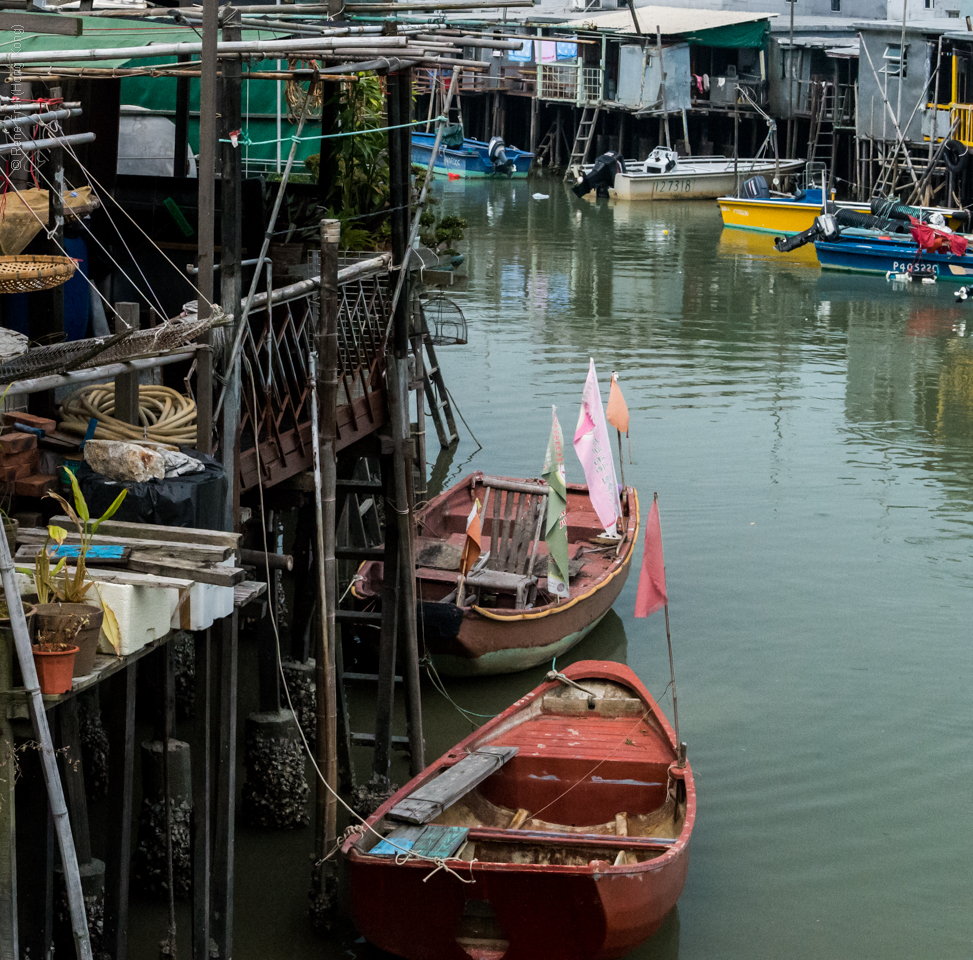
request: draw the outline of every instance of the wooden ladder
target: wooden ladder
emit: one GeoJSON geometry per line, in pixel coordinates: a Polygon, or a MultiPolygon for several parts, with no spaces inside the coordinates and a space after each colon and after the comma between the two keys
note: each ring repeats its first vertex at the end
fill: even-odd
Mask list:
{"type": "Polygon", "coordinates": [[[552,162],[554,154],[555,137],[557,132],[557,121],[555,120],[551,125],[535,150],[534,159],[534,164],[537,166],[552,162]]]}
{"type": "MultiPolygon", "coordinates": [[[[424,392],[442,449],[447,449],[458,441],[458,434],[451,402],[427,325],[424,312],[420,309],[414,313],[414,322],[421,327],[420,331],[425,352],[422,375],[424,392]]],[[[417,356],[417,362],[424,359],[417,356]]]]}
{"type": "Polygon", "coordinates": [[[565,175],[565,180],[569,179],[576,173],[580,175],[582,166],[586,161],[595,133],[597,123],[601,109],[600,104],[592,107],[585,106],[577,131],[573,147],[565,175]]]}

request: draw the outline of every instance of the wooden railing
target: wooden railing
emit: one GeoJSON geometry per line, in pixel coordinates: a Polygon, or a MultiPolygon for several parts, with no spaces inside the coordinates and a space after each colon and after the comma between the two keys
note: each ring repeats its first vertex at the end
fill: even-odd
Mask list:
{"type": "MultiPolygon", "coordinates": [[[[245,491],[261,483],[266,489],[312,466],[310,390],[307,371],[319,301],[313,281],[306,281],[275,291],[269,311],[265,294],[255,301],[249,334],[244,340],[240,466],[241,488],[245,491]]],[[[339,273],[339,384],[336,451],[380,428],[387,420],[382,342],[388,319],[389,295],[387,265],[380,270],[366,270],[342,283],[339,273]]],[[[341,273],[355,273],[354,267],[341,273]]]]}

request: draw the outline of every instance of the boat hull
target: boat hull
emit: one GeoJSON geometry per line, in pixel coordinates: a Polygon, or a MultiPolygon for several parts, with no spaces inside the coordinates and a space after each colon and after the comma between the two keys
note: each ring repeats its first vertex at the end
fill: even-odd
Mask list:
{"type": "MultiPolygon", "coordinates": [[[[809,229],[822,211],[820,204],[795,201],[749,199],[724,196],[717,198],[725,227],[779,235],[793,235],[809,229]]],[[[868,212],[868,205],[855,205],[851,209],[859,209],[863,212],[868,212]]]]}
{"type": "MultiPolygon", "coordinates": [[[[573,580],[570,598],[560,603],[551,603],[532,609],[488,608],[475,605],[459,608],[434,602],[422,603],[420,607],[420,635],[437,671],[446,676],[483,676],[517,672],[537,666],[565,653],[586,637],[608,613],[627,581],[638,537],[640,523],[638,495],[634,488],[628,486],[625,497],[627,516],[621,552],[603,576],[579,589],[573,580]],[[455,617],[443,616],[443,605],[455,617]]],[[[358,600],[379,599],[382,568],[380,561],[363,564],[359,572],[363,579],[352,588],[358,600]]],[[[432,500],[419,515],[420,523],[467,482],[469,478],[432,500]]],[[[568,485],[572,504],[583,498],[594,519],[586,488],[568,485]]],[[[418,571],[422,597],[434,601],[434,584],[425,583],[421,566],[418,571]]],[[[576,515],[572,505],[570,517],[576,515]]],[[[455,575],[448,585],[454,586],[455,575]]]]}
{"type": "MultiPolygon", "coordinates": [[[[609,191],[609,196],[622,200],[681,200],[714,199],[735,193],[738,183],[753,176],[773,174],[778,168],[772,163],[748,161],[739,165],[735,173],[732,162],[722,161],[708,169],[704,161],[681,173],[678,168],[666,174],[622,173],[616,174],[614,185],[609,191]]],[[[790,161],[779,165],[779,173],[784,176],[796,173],[804,166],[804,161],[790,161]]]]}
{"type": "Polygon", "coordinates": [[[918,262],[925,267],[931,267],[937,278],[941,280],[964,283],[973,278],[973,256],[967,254],[962,257],[948,256],[944,254],[924,252],[921,261],[917,261],[918,246],[913,242],[901,242],[877,239],[868,241],[842,238],[836,242],[815,241],[814,247],[823,270],[879,274],[884,276],[888,273],[911,273],[918,262]]]}
{"type": "MultiPolygon", "coordinates": [[[[564,669],[565,684],[549,679],[464,740],[402,788],[367,820],[368,832],[346,838],[342,846],[353,920],[367,941],[408,960],[606,960],[625,956],[657,931],[680,897],[687,875],[696,808],[694,780],[689,763],[679,766],[675,734],[660,708],[629,667],[615,663],[584,660],[564,669]],[[471,790],[474,806],[490,797],[503,818],[519,807],[579,826],[538,825],[531,817],[519,827],[469,828],[470,859],[462,859],[462,848],[443,861],[370,853],[380,837],[396,826],[395,809],[474,751],[514,747],[515,756],[471,790]],[[662,820],[653,821],[652,836],[666,836],[653,855],[633,861],[616,857],[616,838],[640,835],[616,830],[619,818],[631,824],[662,800],[669,805],[675,789],[680,811],[667,834],[662,820]],[[611,700],[598,684],[621,687],[632,700],[611,700]],[[574,701],[573,710],[550,709],[551,696],[574,701]],[[470,916],[484,918],[484,930],[470,929],[470,916]],[[586,841],[603,845],[586,849],[586,841]],[[572,681],[581,689],[566,689],[572,681]]],[[[446,811],[434,823],[468,823],[467,813],[446,811]]]]}
{"type": "Polygon", "coordinates": [[[689,865],[689,842],[676,857],[656,868],[621,873],[591,870],[579,875],[571,868],[525,866],[522,870],[491,869],[492,864],[453,864],[458,875],[475,883],[464,883],[444,870],[430,877],[433,867],[423,862],[396,867],[366,858],[356,860],[351,871],[351,911],[359,931],[371,943],[388,952],[412,960],[470,960],[471,955],[455,939],[468,899],[488,903],[511,946],[479,952],[479,957],[509,960],[606,960],[624,957],[656,932],[681,895],[689,865]]]}
{"type": "MultiPolygon", "coordinates": [[[[491,178],[506,179],[511,178],[526,179],[534,155],[511,147],[506,147],[506,155],[515,163],[512,175],[496,174],[488,157],[488,145],[468,138],[460,150],[440,146],[434,166],[434,172],[449,174],[465,179],[476,179],[491,178]]],[[[413,134],[411,152],[412,163],[427,167],[432,153],[435,137],[429,134],[413,134]]]]}

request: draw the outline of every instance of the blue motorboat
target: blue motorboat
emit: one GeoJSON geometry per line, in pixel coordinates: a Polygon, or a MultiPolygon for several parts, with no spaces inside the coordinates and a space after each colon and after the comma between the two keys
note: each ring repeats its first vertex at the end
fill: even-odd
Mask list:
{"type": "Polygon", "coordinates": [[[912,238],[906,235],[879,236],[869,231],[844,230],[836,240],[816,239],[814,246],[822,269],[881,274],[911,274],[916,271],[948,281],[966,282],[973,277],[973,255],[968,252],[960,256],[948,253],[923,251],[912,238]]]}
{"type": "MultiPolygon", "coordinates": [[[[464,178],[504,177],[509,178],[526,178],[534,155],[505,144],[502,138],[494,137],[488,144],[471,138],[451,140],[454,146],[443,140],[435,158],[434,172],[450,174],[464,178]]],[[[427,167],[435,143],[435,135],[430,133],[412,133],[412,163],[427,167]]]]}

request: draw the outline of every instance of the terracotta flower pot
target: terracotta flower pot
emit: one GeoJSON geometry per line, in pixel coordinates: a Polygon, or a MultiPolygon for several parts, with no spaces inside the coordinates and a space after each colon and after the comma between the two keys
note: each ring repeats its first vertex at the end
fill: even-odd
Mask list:
{"type": "Polygon", "coordinates": [[[57,695],[69,692],[72,688],[74,663],[78,649],[77,645],[65,643],[43,643],[33,645],[33,656],[41,693],[47,695],[57,695]]]}
{"type": "Polygon", "coordinates": [[[79,649],[73,668],[75,677],[86,676],[92,672],[98,647],[98,639],[103,619],[103,612],[100,607],[90,604],[53,603],[35,605],[35,635],[37,642],[64,643],[76,644],[79,649]]]}

